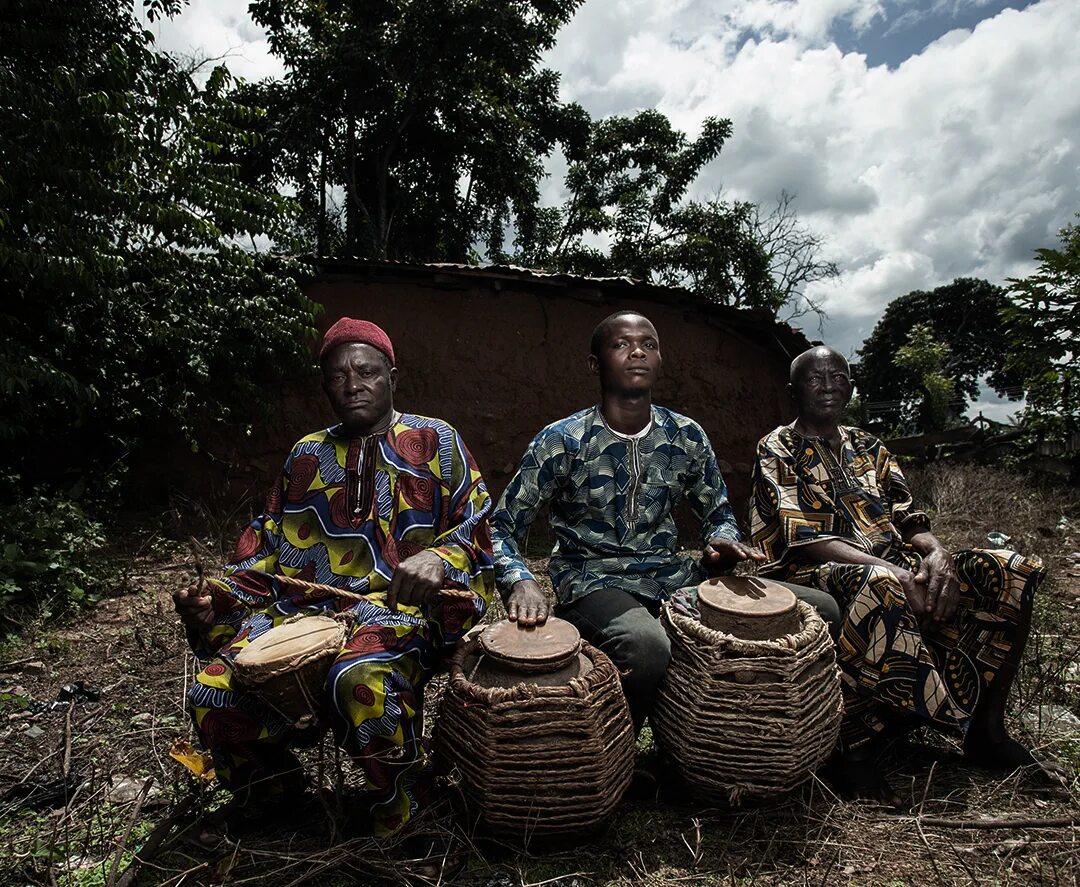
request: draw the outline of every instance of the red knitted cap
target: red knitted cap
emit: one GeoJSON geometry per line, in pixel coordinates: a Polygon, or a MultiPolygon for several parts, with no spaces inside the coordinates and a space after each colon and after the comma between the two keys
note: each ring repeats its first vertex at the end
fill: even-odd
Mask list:
{"type": "Polygon", "coordinates": [[[342,344],[351,343],[367,344],[384,353],[388,358],[391,365],[395,365],[394,351],[390,338],[384,330],[373,322],[346,317],[342,317],[333,324],[324,335],[318,353],[320,360],[334,348],[342,344]]]}

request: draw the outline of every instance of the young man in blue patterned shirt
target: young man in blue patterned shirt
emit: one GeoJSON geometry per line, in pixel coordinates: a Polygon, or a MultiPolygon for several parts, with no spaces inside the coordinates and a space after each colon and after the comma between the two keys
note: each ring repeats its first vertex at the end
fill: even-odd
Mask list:
{"type": "MultiPolygon", "coordinates": [[[[744,559],[763,560],[761,552],[743,544],[711,445],[703,429],[693,420],[651,402],[662,364],[659,339],[653,323],[635,311],[620,311],[604,319],[594,330],[587,364],[600,381],[602,402],[544,428],[531,443],[490,519],[496,563],[496,578],[510,618],[525,627],[545,622],[551,609],[548,599],[523,561],[522,549],[535,516],[546,503],[556,541],[548,569],[556,594],[555,614],[575,625],[585,640],[605,651],[624,674],[623,684],[635,725],[639,729],[650,709],[670,658],[669,640],[656,618],[661,603],[681,587],[700,583],[708,570],[725,569],[744,559]],[[704,554],[701,563],[676,555],[678,538],[671,509],[684,496],[701,526],[704,554]]],[[[826,608],[831,600],[811,601],[826,608]]]]}

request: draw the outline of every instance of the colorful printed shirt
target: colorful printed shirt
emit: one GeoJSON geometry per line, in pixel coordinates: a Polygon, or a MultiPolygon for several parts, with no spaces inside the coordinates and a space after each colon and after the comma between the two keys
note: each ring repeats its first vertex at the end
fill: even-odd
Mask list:
{"type": "Polygon", "coordinates": [[[443,421],[401,413],[387,433],[360,438],[343,437],[337,426],[305,436],[293,448],[261,515],[243,531],[232,559],[220,579],[211,580],[217,623],[209,635],[213,651],[232,641],[247,616],[269,607],[282,614],[307,609],[348,609],[357,605],[348,600],[284,586],[273,577],[283,575],[358,592],[381,606],[395,568],[403,560],[428,548],[444,561],[445,587],[472,590],[474,597],[435,603],[427,615],[442,629],[442,642],[450,644],[484,615],[494,588],[493,560],[487,514],[492,503],[476,464],[457,431],[443,421]]]}
{"type": "Polygon", "coordinates": [[[621,435],[608,428],[598,407],[590,407],[545,428],[533,439],[491,518],[498,584],[505,597],[517,581],[535,578],[524,564],[521,552],[533,520],[543,505],[550,503],[550,522],[556,539],[548,570],[560,604],[572,602],[599,588],[616,585],[646,600],[664,599],[679,588],[705,578],[696,562],[676,556],[677,531],[670,512],[684,495],[700,523],[703,540],[721,537],[737,541],[739,534],[723,480],[707,436],[697,423],[668,409],[653,406],[651,427],[636,436],[621,435]]]}
{"type": "Polygon", "coordinates": [[[903,540],[903,532],[915,527],[930,530],[929,517],[922,511],[914,510],[907,483],[895,459],[877,438],[858,428],[839,426],[842,443],[839,459],[823,439],[803,437],[791,426],[781,426],[762,439],[758,447],[750,511],[752,540],[770,559],[760,572],[798,582],[809,565],[800,561],[798,547],[834,538],[882,559],[896,562],[910,550],[903,540]]]}

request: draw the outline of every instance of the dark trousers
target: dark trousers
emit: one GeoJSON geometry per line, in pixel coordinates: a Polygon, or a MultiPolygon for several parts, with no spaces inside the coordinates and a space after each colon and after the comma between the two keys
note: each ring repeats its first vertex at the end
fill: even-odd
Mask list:
{"type": "MultiPolygon", "coordinates": [[[[644,601],[619,588],[609,587],[594,591],[573,603],[556,607],[556,615],[574,625],[585,640],[608,655],[623,675],[622,683],[635,728],[639,730],[654,704],[660,682],[666,672],[671,656],[670,641],[658,620],[660,601],[644,601]]],[[[839,630],[841,618],[839,607],[830,594],[816,589],[781,582],[799,597],[814,606],[826,621],[834,638],[839,630]]]]}

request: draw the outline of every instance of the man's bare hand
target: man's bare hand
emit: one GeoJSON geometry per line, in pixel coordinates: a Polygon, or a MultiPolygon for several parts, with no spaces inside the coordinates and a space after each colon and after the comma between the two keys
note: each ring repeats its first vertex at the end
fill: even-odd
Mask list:
{"type": "Polygon", "coordinates": [[[207,593],[201,593],[198,584],[193,583],[187,587],[173,593],[174,606],[184,626],[195,631],[204,637],[213,626],[215,617],[212,605],[212,597],[207,593]]]}
{"type": "Polygon", "coordinates": [[[953,618],[958,607],[960,594],[959,582],[954,561],[950,553],[942,547],[937,547],[926,555],[915,578],[917,582],[925,583],[927,590],[927,608],[930,628],[939,629],[953,618]]]}
{"type": "Polygon", "coordinates": [[[716,537],[708,542],[703,552],[702,559],[702,564],[708,571],[729,568],[743,560],[752,560],[758,562],[767,561],[767,556],[758,549],[739,542],[720,537],[716,537]]]}
{"type": "Polygon", "coordinates": [[[902,587],[909,605],[915,615],[921,622],[930,612],[927,599],[927,586],[924,579],[908,570],[898,566],[890,566],[891,572],[896,576],[902,587]]]}
{"type": "Polygon", "coordinates": [[[413,606],[423,609],[435,597],[445,584],[444,560],[432,551],[424,550],[402,561],[395,570],[387,594],[386,602],[389,609],[395,610],[398,604],[413,606]]]}
{"type": "Polygon", "coordinates": [[[521,580],[513,585],[506,607],[509,620],[515,621],[522,627],[531,627],[546,622],[550,614],[550,604],[547,596],[541,587],[533,580],[521,580]]]}

